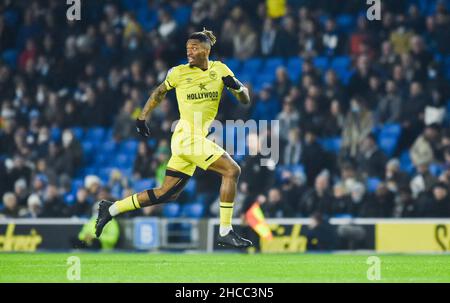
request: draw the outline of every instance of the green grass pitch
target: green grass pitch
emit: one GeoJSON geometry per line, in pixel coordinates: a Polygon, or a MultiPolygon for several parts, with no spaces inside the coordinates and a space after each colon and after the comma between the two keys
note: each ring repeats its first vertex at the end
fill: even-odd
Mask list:
{"type": "MultiPolygon", "coordinates": [[[[72,282],[67,279],[67,258],[71,256],[79,256],[81,267],[81,282],[224,282],[372,282],[367,279],[367,272],[370,266],[366,262],[370,254],[177,254],[150,253],[74,253],[0,253],[0,282],[72,282]]],[[[378,254],[381,261],[381,282],[450,282],[450,255],[388,255],[378,254]]]]}

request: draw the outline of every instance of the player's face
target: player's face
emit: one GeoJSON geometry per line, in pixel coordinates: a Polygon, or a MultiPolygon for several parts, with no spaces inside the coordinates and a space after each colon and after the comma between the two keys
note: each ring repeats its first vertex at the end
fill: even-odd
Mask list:
{"type": "Polygon", "coordinates": [[[206,47],[200,42],[197,40],[192,39],[187,42],[186,46],[188,63],[192,66],[197,66],[199,65],[207,59],[208,55],[208,51],[206,47]]]}

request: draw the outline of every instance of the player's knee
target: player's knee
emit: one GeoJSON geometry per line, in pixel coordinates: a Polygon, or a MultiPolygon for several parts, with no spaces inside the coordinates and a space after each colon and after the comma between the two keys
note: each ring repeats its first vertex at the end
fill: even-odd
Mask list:
{"type": "Polygon", "coordinates": [[[238,179],[241,173],[241,168],[236,164],[232,164],[234,165],[230,165],[230,166],[227,170],[226,176],[231,178],[238,179]]]}

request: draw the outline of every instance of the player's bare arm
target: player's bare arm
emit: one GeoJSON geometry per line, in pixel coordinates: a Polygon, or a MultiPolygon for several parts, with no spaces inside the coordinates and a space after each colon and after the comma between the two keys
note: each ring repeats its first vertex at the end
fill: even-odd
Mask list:
{"type": "Polygon", "coordinates": [[[225,79],[228,77],[224,77],[223,80],[228,89],[242,105],[249,105],[250,103],[250,98],[248,88],[243,85],[239,80],[234,77],[228,76],[229,77],[233,79],[225,79]],[[228,80],[229,85],[233,85],[232,80],[238,85],[237,89],[230,87],[232,86],[227,86],[226,80],[227,82],[228,80]]]}
{"type": "Polygon", "coordinates": [[[165,84],[161,83],[151,94],[146,103],[141,113],[136,121],[137,132],[146,138],[150,135],[150,131],[146,123],[146,119],[151,112],[160,104],[166,95],[167,91],[165,84]]]}
{"type": "Polygon", "coordinates": [[[161,103],[165,96],[167,92],[167,91],[166,87],[164,83],[161,83],[158,87],[154,89],[147,101],[140,115],[139,116],[139,120],[146,120],[146,119],[151,112],[161,103]]]}

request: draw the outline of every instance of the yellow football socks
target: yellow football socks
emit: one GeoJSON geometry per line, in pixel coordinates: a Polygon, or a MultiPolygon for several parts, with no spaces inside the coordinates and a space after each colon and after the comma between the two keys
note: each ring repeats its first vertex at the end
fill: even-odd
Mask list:
{"type": "Polygon", "coordinates": [[[127,197],[114,203],[109,209],[111,216],[115,216],[119,214],[141,208],[137,198],[137,194],[133,194],[133,195],[127,197]]]}
{"type": "Polygon", "coordinates": [[[220,202],[220,234],[221,236],[225,236],[232,228],[231,221],[232,223],[233,209],[233,202],[220,202]]]}

